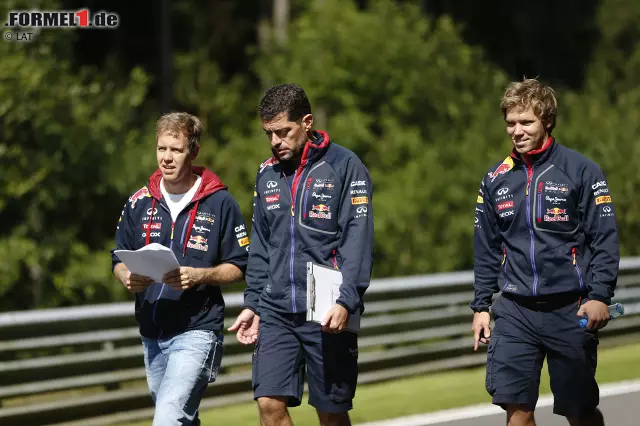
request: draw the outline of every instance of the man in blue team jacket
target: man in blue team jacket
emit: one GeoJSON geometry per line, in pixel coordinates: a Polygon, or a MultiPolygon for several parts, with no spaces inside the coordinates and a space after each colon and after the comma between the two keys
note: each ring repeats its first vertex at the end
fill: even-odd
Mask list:
{"type": "Polygon", "coordinates": [[[153,426],[199,425],[198,407],[207,384],[215,380],[222,357],[222,335],[224,303],[220,286],[241,280],[247,263],[249,241],[238,205],[217,176],[206,168],[191,166],[199,151],[202,128],[198,118],[185,113],[171,113],[160,117],[156,127],[156,153],[158,169],[150,178],[148,184],[133,194],[125,205],[116,233],[116,249],[136,250],[152,243],[159,243],[172,249],[182,267],[165,275],[162,283],[152,283],[152,279],[132,274],[112,251],[114,276],[136,295],[135,312],[142,337],[148,385],[156,407],[153,426]]]}
{"type": "Polygon", "coordinates": [[[618,273],[619,243],[613,205],[606,178],[598,166],[583,155],[560,144],[551,135],[557,114],[557,103],[553,90],[532,79],[510,84],[503,96],[501,108],[514,149],[506,159],[492,168],[482,181],[475,211],[475,296],[470,305],[474,312],[473,326],[475,346],[489,342],[487,363],[486,386],[495,403],[506,409],[509,426],[535,425],[534,412],[539,390],[540,371],[546,355],[554,399],[554,413],[567,417],[572,426],[604,425],[602,416],[598,410],[599,392],[595,377],[598,339],[597,330],[605,326],[609,318],[607,306],[613,297],[618,273]],[[586,315],[589,321],[586,328],[579,328],[579,318],[586,315]],[[490,331],[490,307],[495,320],[495,330],[490,331]],[[500,295],[491,307],[492,295],[499,291],[500,295]]]}
{"type": "Polygon", "coordinates": [[[312,130],[313,120],[310,104],[304,91],[298,85],[286,84],[273,87],[267,91],[260,103],[260,116],[274,156],[263,163],[258,172],[255,187],[252,240],[246,277],[247,286],[243,310],[230,330],[237,331],[238,340],[246,345],[257,341],[253,362],[253,381],[254,397],[258,402],[262,426],[291,425],[287,407],[301,404],[306,364],[308,374],[309,404],[316,408],[322,425],[350,425],[348,412],[351,408],[357,381],[357,335],[345,329],[349,316],[364,310],[362,297],[369,284],[372,265],[373,245],[372,183],[367,169],[353,152],[332,142],[326,132],[312,130]],[[342,272],[343,281],[337,301],[320,324],[306,321],[306,265],[308,261],[338,269],[342,272]]]}

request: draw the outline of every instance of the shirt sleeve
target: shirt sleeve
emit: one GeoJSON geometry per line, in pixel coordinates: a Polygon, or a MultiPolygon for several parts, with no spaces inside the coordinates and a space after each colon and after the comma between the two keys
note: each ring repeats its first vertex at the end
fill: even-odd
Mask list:
{"type": "Polygon", "coordinates": [[[238,267],[244,275],[246,270],[248,257],[247,250],[249,246],[249,240],[243,216],[237,203],[233,197],[229,194],[225,199],[221,207],[222,211],[221,213],[222,219],[221,223],[220,250],[220,263],[225,263],[232,264],[238,267]]]}
{"type": "Polygon", "coordinates": [[[483,179],[478,195],[475,209],[474,228],[474,297],[469,307],[476,312],[489,311],[493,294],[499,291],[498,280],[501,258],[501,239],[498,232],[496,216],[490,196],[489,195],[483,179]]]}
{"type": "Polygon", "coordinates": [[[116,228],[115,243],[115,248],[111,249],[112,265],[112,273],[118,263],[122,263],[120,259],[114,254],[115,250],[134,250],[138,248],[133,245],[135,244],[134,231],[134,225],[129,206],[129,203],[125,203],[116,228]]]}
{"type": "Polygon", "coordinates": [[[374,225],[372,201],[373,193],[372,181],[368,171],[358,158],[351,158],[347,165],[339,213],[338,223],[341,234],[341,240],[337,250],[341,260],[341,270],[343,278],[343,283],[340,289],[340,294],[336,302],[345,307],[350,314],[354,314],[363,308],[362,298],[370,283],[373,262],[374,248],[374,225]]]}
{"type": "Polygon", "coordinates": [[[248,265],[245,278],[247,286],[244,293],[244,302],[243,307],[258,313],[258,305],[264,284],[269,278],[269,261],[267,247],[267,243],[269,236],[269,229],[265,214],[262,205],[262,201],[258,192],[254,190],[252,226],[248,265]]]}
{"type": "Polygon", "coordinates": [[[618,234],[614,208],[605,175],[598,166],[592,165],[583,171],[583,182],[579,208],[586,236],[586,242],[591,252],[589,268],[591,278],[587,280],[588,300],[598,300],[609,304],[613,296],[617,281],[620,256],[618,234]]]}

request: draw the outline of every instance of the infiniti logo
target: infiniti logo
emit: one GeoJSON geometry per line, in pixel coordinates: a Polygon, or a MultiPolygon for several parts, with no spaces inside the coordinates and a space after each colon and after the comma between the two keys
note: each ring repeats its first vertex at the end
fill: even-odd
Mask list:
{"type": "Polygon", "coordinates": [[[153,211],[150,207],[147,211],[147,215],[156,215],[157,213],[157,208],[154,208],[153,211]]]}
{"type": "Polygon", "coordinates": [[[278,186],[278,183],[274,181],[268,181],[266,186],[268,187],[266,188],[274,188],[278,186]]]}
{"type": "Polygon", "coordinates": [[[500,189],[497,192],[498,195],[504,195],[508,193],[509,191],[510,190],[506,187],[504,187],[500,189]]]}
{"type": "Polygon", "coordinates": [[[605,206],[604,205],[603,210],[606,213],[610,213],[611,211],[612,210],[610,206],[605,206]]]}
{"type": "Polygon", "coordinates": [[[367,213],[368,210],[367,207],[363,207],[365,206],[357,208],[356,212],[360,214],[363,213],[367,213]]]}

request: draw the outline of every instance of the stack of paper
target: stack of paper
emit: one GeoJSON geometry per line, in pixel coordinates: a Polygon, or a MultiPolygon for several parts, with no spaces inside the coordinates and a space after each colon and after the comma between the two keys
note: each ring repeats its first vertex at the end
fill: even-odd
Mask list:
{"type": "Polygon", "coordinates": [[[161,283],[164,275],[169,272],[180,268],[180,265],[173,251],[169,248],[157,243],[152,243],[137,250],[115,250],[114,253],[127,267],[131,273],[152,278],[154,282],[161,283]]]}

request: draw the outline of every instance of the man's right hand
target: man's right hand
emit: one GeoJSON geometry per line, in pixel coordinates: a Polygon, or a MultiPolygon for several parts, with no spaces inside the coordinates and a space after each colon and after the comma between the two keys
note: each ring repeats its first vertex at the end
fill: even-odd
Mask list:
{"type": "Polygon", "coordinates": [[[138,293],[144,291],[146,287],[153,283],[152,279],[148,277],[135,274],[132,274],[124,264],[122,263],[116,266],[115,274],[117,279],[132,293],[138,293]]]}
{"type": "Polygon", "coordinates": [[[487,344],[491,335],[490,322],[491,318],[489,312],[475,312],[473,319],[472,329],[474,333],[474,351],[476,351],[478,347],[478,343],[487,344]]]}
{"type": "Polygon", "coordinates": [[[230,331],[237,331],[236,337],[239,342],[246,345],[256,343],[258,336],[258,332],[260,317],[251,310],[249,309],[244,309],[239,315],[233,325],[227,329],[230,331]]]}

